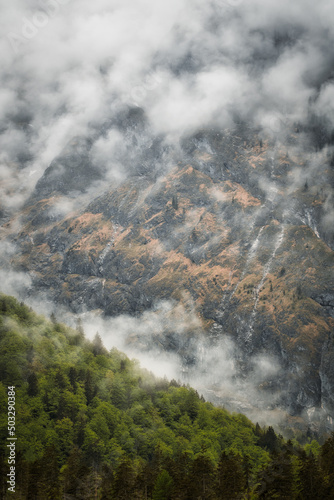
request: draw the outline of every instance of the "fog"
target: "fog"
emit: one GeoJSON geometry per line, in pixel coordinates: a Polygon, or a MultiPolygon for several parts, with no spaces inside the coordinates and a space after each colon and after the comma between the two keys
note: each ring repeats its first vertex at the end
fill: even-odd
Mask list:
{"type": "MultiPolygon", "coordinates": [[[[334,106],[333,62],[334,12],[331,0],[300,0],[296,2],[268,0],[213,0],[206,2],[183,0],[165,2],[149,0],[31,0],[14,0],[1,7],[0,32],[0,55],[2,63],[0,78],[0,212],[14,217],[27,201],[46,170],[75,137],[90,139],[90,162],[101,174],[79,198],[70,193],[55,200],[50,213],[55,217],[63,217],[86,204],[110,185],[116,186],[130,175],[139,156],[150,149],[158,152],[140,165],[147,174],[153,171],[158,183],[160,170],[168,169],[178,155],[181,138],[204,128],[231,128],[241,122],[257,129],[261,137],[269,140],[273,158],[282,146],[290,156],[298,156],[306,149],[301,165],[290,170],[289,184],[283,195],[287,197],[307,182],[318,182],[328,165],[328,157],[333,154],[334,106]],[[140,129],[121,120],[128,109],[144,110],[140,129]],[[294,146],[288,143],[287,136],[296,123],[302,132],[294,146]],[[135,130],[136,145],[128,131],[130,126],[135,130]],[[153,147],[158,137],[160,146],[153,147]]],[[[218,345],[202,345],[196,341],[202,332],[194,311],[183,311],[178,304],[161,303],[137,319],[124,316],[106,320],[87,312],[83,320],[89,337],[99,330],[107,347],[114,345],[141,359],[144,365],[160,375],[177,378],[184,377],[197,386],[249,401],[262,399],[263,409],[275,404],[276,394],[259,393],[258,388],[265,379],[274,378],[282,370],[277,361],[264,356],[254,360],[254,367],[248,379],[240,380],[235,362],[241,355],[230,338],[218,345]],[[156,349],[173,336],[186,344],[177,346],[175,355],[158,353],[156,349]],[[182,370],[183,351],[193,352],[198,362],[197,370],[182,370]],[[134,347],[134,331],[143,344],[141,351],[134,347]],[[215,366],[215,370],[205,373],[204,366],[215,366]]],[[[1,271],[2,292],[28,297],[32,278],[26,273],[1,271]]],[[[329,185],[324,195],[324,215],[320,224],[329,231],[334,222],[333,191],[329,185]]],[[[278,188],[272,180],[263,177],[257,181],[269,202],[276,198],[278,188]]],[[[44,296],[29,302],[48,314],[56,307],[44,296]]],[[[3,258],[9,258],[16,248],[3,245],[0,249],[3,258]]],[[[217,191],[211,194],[219,200],[223,195],[217,191]]],[[[64,309],[64,314],[71,321],[69,312],[64,309]]]]}
{"type": "Polygon", "coordinates": [[[280,407],[285,392],[284,388],[276,386],[276,382],[283,370],[279,360],[266,352],[253,357],[246,374],[239,368],[243,358],[242,352],[231,337],[223,335],[222,327],[216,324],[219,334],[216,338],[206,338],[201,328],[201,322],[193,308],[173,301],[157,302],[153,308],[136,317],[125,315],[109,318],[104,317],[101,311],[86,311],[77,316],[65,306],[55,304],[43,293],[30,295],[31,280],[27,274],[1,270],[0,276],[3,286],[1,291],[23,300],[37,312],[49,316],[54,313],[57,320],[75,328],[79,317],[87,338],[93,340],[97,332],[101,337],[106,349],[116,348],[124,352],[131,358],[139,359],[141,366],[157,376],[175,380],[182,384],[189,384],[208,400],[225,407],[231,411],[240,411],[262,425],[281,425],[284,429],[287,413],[280,407]]]}
{"type": "Polygon", "coordinates": [[[284,394],[284,388],[276,386],[276,382],[282,371],[279,360],[268,354],[263,353],[253,357],[247,375],[240,370],[239,364],[243,358],[242,352],[232,338],[222,335],[214,339],[206,339],[201,329],[201,324],[194,310],[171,301],[159,302],[150,310],[135,318],[125,315],[112,318],[105,318],[93,312],[87,312],[80,315],[86,335],[91,339],[99,332],[105,346],[109,348],[116,347],[139,360],[142,366],[160,377],[166,377],[170,380],[174,379],[183,384],[189,384],[208,400],[223,406],[232,411],[239,411],[262,424],[283,425],[287,414],[279,408],[284,394]]]}
{"type": "MultiPolygon", "coordinates": [[[[42,0],[36,1],[13,0],[10,5],[2,6],[0,52],[2,62],[0,99],[1,155],[1,174],[8,178],[2,193],[3,203],[12,210],[25,199],[18,191],[29,192],[52,160],[59,155],[70,139],[77,136],[91,136],[109,120],[120,106],[139,106],[145,111],[152,135],[162,134],[168,143],[178,142],[180,136],[206,126],[231,127],[236,117],[275,134],[279,123],[307,123],[311,112],[325,119],[329,129],[333,124],[333,56],[331,48],[334,36],[334,13],[329,0],[322,0],[316,4],[306,1],[276,3],[272,0],[191,2],[184,0],[165,3],[147,0],[109,1],[42,0]]],[[[108,170],[115,171],[117,176],[122,176],[122,165],[115,165],[111,158],[122,141],[119,131],[111,129],[105,138],[97,137],[93,156],[108,170]]]]}

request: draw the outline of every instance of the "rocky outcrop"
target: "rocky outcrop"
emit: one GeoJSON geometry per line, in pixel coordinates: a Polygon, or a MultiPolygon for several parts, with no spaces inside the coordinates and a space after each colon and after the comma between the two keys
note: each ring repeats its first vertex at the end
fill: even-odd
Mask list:
{"type": "Polygon", "coordinates": [[[314,297],[314,300],[319,303],[330,316],[334,318],[334,293],[328,292],[329,293],[324,293],[319,296],[314,297]]]}
{"type": "Polygon", "coordinates": [[[51,162],[50,166],[46,170],[41,178],[37,183],[33,198],[42,199],[46,198],[52,194],[60,194],[65,195],[74,192],[84,192],[91,186],[93,182],[102,179],[103,175],[103,171],[95,167],[90,158],[91,140],[78,137],[71,140],[67,146],[61,154],[51,162]]]}
{"type": "Polygon", "coordinates": [[[324,344],[322,351],[321,363],[320,367],[321,391],[321,399],[322,405],[328,414],[333,418],[334,412],[334,334],[332,333],[330,337],[324,344]]]}
{"type": "MultiPolygon", "coordinates": [[[[254,131],[240,130],[232,132],[202,132],[183,140],[181,157],[171,168],[147,173],[142,166],[131,166],[127,179],[116,187],[111,186],[79,212],[56,218],[50,218],[51,194],[58,192],[63,195],[75,188],[79,190],[102,174],[91,171],[86,154],[87,142],[83,142],[76,153],[66,155],[51,165],[37,185],[35,194],[24,211],[24,224],[18,235],[9,223],[7,234],[16,240],[18,251],[11,261],[12,268],[33,271],[33,286],[36,291],[47,288],[52,299],[69,307],[77,313],[85,309],[102,309],[106,315],[130,314],[139,315],[161,300],[191,304],[202,325],[205,338],[228,336],[238,345],[240,373],[246,375],[252,368],[252,360],[261,353],[269,353],[277,359],[281,369],[279,380],[267,380],[266,391],[278,386],[281,392],[280,404],[296,415],[323,405],[333,414],[334,392],[332,334],[334,327],[334,296],[331,289],[334,279],[334,253],[321,233],[322,178],[316,186],[297,186],[292,190],[287,176],[298,162],[277,149],[274,160],[272,149],[260,140],[254,131]],[[75,170],[81,178],[79,184],[74,175],[75,170]]],[[[137,141],[138,158],[146,158],[146,166],[163,157],[162,141],[151,142],[153,151],[137,141]]],[[[130,136],[140,136],[141,116],[123,117],[130,136]]],[[[160,337],[156,345],[178,350],[176,337],[170,333],[163,343],[160,337]]],[[[193,345],[183,343],[183,357],[193,360],[200,357],[193,345]]]]}

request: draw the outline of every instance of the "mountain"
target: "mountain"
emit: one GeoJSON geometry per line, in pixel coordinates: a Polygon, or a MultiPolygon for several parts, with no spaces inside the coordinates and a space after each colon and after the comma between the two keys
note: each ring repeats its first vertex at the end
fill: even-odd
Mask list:
{"type": "MultiPolygon", "coordinates": [[[[240,123],[232,129],[206,129],[184,137],[177,146],[151,133],[144,112],[138,108],[130,108],[103,126],[96,137],[74,139],[46,170],[20,213],[4,221],[2,239],[16,248],[5,265],[18,272],[28,273],[32,280],[29,295],[36,296],[42,292],[48,299],[79,313],[88,310],[101,312],[107,317],[127,315],[139,318],[168,300],[172,309],[180,308],[193,319],[179,331],[174,322],[166,321],[164,330],[149,335],[133,332],[129,341],[143,351],[155,346],[163,351],[176,352],[185,370],[216,372],[213,366],[205,366],[205,353],[227,338],[233,343],[233,359],[237,380],[254,379],[259,400],[251,403],[256,407],[270,409],[283,408],[291,415],[320,422],[327,428],[331,428],[334,411],[334,291],[334,234],[328,219],[328,205],[334,180],[331,150],[322,144],[320,152],[314,146],[322,137],[309,141],[313,131],[294,124],[279,130],[273,135],[240,123]],[[124,133],[124,144],[114,160],[123,163],[122,175],[109,179],[93,154],[94,142],[108,135],[111,127],[124,133]],[[273,367],[259,376],[257,363],[260,358],[273,367]]],[[[214,397],[224,396],[224,380],[214,373],[207,385],[214,397]]],[[[233,406],[233,395],[224,400],[233,406]]]]}

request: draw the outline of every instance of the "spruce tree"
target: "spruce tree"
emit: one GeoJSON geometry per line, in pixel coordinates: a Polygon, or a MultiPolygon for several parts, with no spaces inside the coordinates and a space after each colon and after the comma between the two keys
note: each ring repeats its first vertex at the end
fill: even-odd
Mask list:
{"type": "Polygon", "coordinates": [[[259,477],[260,482],[257,488],[258,499],[272,499],[276,498],[282,500],[293,500],[297,497],[295,491],[296,487],[293,467],[292,465],[290,452],[285,451],[278,454],[274,454],[271,461],[267,467],[260,472],[259,477]]]}
{"type": "Polygon", "coordinates": [[[218,499],[227,500],[239,499],[241,494],[246,488],[245,476],[243,469],[243,464],[242,457],[238,454],[223,452],[219,462],[217,472],[216,493],[218,499]]]}
{"type": "Polygon", "coordinates": [[[326,479],[326,491],[329,498],[334,498],[334,432],[326,441],[322,447],[320,458],[320,465],[324,475],[326,479]]]}
{"type": "Polygon", "coordinates": [[[304,450],[301,454],[299,461],[300,467],[298,473],[299,480],[300,484],[300,495],[303,500],[313,500],[315,499],[320,500],[324,498],[324,485],[321,473],[320,468],[317,461],[312,453],[308,457],[304,450]]]}
{"type": "Polygon", "coordinates": [[[155,483],[153,493],[153,500],[171,500],[172,498],[173,484],[173,480],[169,474],[166,470],[162,470],[158,476],[155,483]]]}
{"type": "Polygon", "coordinates": [[[193,462],[189,477],[189,488],[190,498],[202,498],[202,500],[208,500],[214,497],[214,472],[215,472],[213,464],[211,460],[208,456],[204,454],[200,454],[193,462]]]}
{"type": "Polygon", "coordinates": [[[129,500],[134,498],[135,484],[135,474],[132,462],[129,458],[124,458],[117,468],[114,475],[113,488],[113,498],[117,498],[119,500],[129,500]]]}

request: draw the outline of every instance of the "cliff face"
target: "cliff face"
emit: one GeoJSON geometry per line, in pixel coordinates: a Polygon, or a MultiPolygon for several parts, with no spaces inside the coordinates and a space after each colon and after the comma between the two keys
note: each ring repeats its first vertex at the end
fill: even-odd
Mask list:
{"type": "MultiPolygon", "coordinates": [[[[57,208],[71,191],[77,191],[76,196],[102,177],[102,170],[95,170],[90,162],[89,143],[83,142],[52,164],[37,184],[35,191],[20,216],[21,226],[17,232],[17,218],[6,223],[6,238],[15,241],[18,250],[11,260],[12,269],[30,272],[34,291],[46,291],[52,300],[68,306],[74,311],[100,309],[110,316],[122,314],[139,315],[164,298],[193,309],[202,324],[196,333],[212,340],[225,336],[231,337],[239,348],[237,363],[244,376],[251,372],[251,360],[262,352],[275,356],[282,368],[279,377],[268,381],[262,391],[282,390],[281,403],[292,415],[318,407],[331,418],[334,412],[333,338],[334,320],[334,267],[333,236],[323,222],[326,212],[326,186],[333,183],[333,171],[324,152],[322,176],[312,177],[312,171],[305,180],[297,175],[305,167],[297,150],[293,157],[281,146],[274,146],[253,131],[241,128],[235,131],[206,131],[184,139],[178,152],[172,154],[172,166],[158,169],[166,152],[158,140],[142,143],[138,122],[134,125],[127,123],[129,139],[138,154],[125,179],[114,186],[104,185],[105,191],[79,210],[65,214],[57,208]]],[[[170,331],[162,343],[166,349],[178,350],[182,342],[170,331]]],[[[197,361],[198,354],[184,342],[181,356],[197,361]]],[[[291,133],[290,142],[297,141],[295,133],[291,133]]]]}

